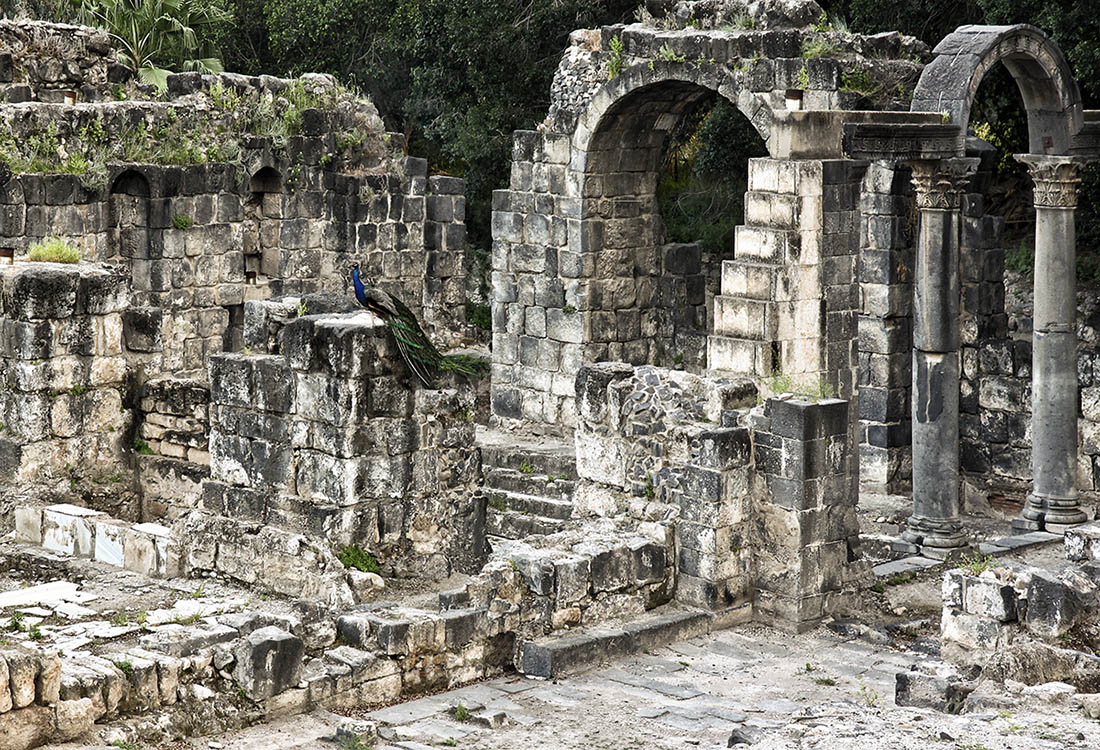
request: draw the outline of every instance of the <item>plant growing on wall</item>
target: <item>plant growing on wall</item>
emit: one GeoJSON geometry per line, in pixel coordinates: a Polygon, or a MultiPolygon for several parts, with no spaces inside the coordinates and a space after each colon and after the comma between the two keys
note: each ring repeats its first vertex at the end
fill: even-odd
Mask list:
{"type": "Polygon", "coordinates": [[[166,89],[168,73],[174,71],[222,72],[223,66],[210,40],[212,32],[221,24],[227,23],[231,17],[220,0],[73,0],[84,23],[100,27],[107,31],[115,42],[121,62],[135,70],[140,80],[161,90],[166,89]]]}

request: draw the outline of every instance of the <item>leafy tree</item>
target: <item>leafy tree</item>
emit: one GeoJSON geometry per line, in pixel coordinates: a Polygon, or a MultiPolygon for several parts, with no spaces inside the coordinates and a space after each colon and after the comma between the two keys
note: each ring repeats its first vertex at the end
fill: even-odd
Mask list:
{"type": "Polygon", "coordinates": [[[433,169],[467,178],[467,218],[471,243],[488,246],[491,190],[507,186],[513,130],[535,127],[548,110],[550,81],[572,30],[631,19],[637,0],[274,0],[235,0],[237,21],[248,19],[225,43],[232,68],[290,75],[311,70],[329,73],[368,92],[390,129],[406,134],[411,152],[428,157],[433,169]],[[255,22],[257,5],[262,4],[263,30],[255,22]],[[256,66],[244,59],[255,53],[256,66]]]}
{"type": "Polygon", "coordinates": [[[173,71],[221,72],[223,67],[213,48],[211,30],[231,18],[220,0],[73,0],[78,7],[80,19],[85,23],[105,29],[115,42],[120,61],[134,69],[142,81],[165,89],[167,75],[173,71]]]}

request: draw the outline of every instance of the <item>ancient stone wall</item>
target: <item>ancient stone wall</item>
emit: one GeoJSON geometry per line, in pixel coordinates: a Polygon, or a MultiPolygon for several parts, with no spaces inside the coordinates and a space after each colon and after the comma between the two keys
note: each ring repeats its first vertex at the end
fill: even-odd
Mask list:
{"type": "Polygon", "coordinates": [[[856,361],[856,214],[862,165],[843,160],[826,121],[802,120],[787,108],[830,110],[855,107],[887,109],[902,106],[904,97],[870,102],[854,81],[895,75],[902,90],[916,82],[922,45],[899,36],[863,37],[789,28],[790,20],[758,31],[735,31],[709,23],[715,9],[698,7],[701,17],[575,32],[552,85],[552,106],[539,132],[517,132],[510,189],[494,194],[494,338],[493,413],[502,422],[522,421],[558,431],[575,425],[569,399],[570,382],[580,363],[607,360],[728,370],[764,377],[780,372],[827,385],[846,399],[854,395],[856,361]],[[702,267],[702,278],[668,254],[655,194],[667,137],[685,113],[718,95],[735,104],[766,143],[773,158],[752,161],[745,227],[738,231],[736,261],[727,260],[731,291],[724,290],[726,271],[702,267]],[[724,289],[711,300],[704,279],[721,275],[724,289]],[[872,58],[878,59],[886,68],[871,73],[872,58]],[[700,341],[709,332],[709,351],[703,353],[700,341]]]}
{"type": "Polygon", "coordinates": [[[720,611],[739,609],[763,620],[800,630],[849,605],[847,598],[870,572],[859,559],[855,510],[856,488],[847,401],[831,400],[820,402],[773,399],[750,417],[746,408],[755,401],[755,389],[745,382],[724,381],[658,368],[607,363],[583,366],[577,380],[579,426],[576,432],[579,484],[575,500],[577,513],[633,517],[644,530],[664,519],[674,519],[676,543],[676,600],[720,611]]]}
{"type": "Polygon", "coordinates": [[[0,361],[3,386],[0,390],[0,481],[24,486],[43,485],[61,493],[87,480],[101,496],[117,495],[114,476],[124,470],[131,416],[125,401],[129,374],[123,343],[123,315],[131,300],[123,272],[96,266],[37,263],[0,266],[0,361]]]}
{"type": "Polygon", "coordinates": [[[78,101],[98,101],[111,97],[111,87],[120,86],[132,78],[132,71],[119,63],[108,34],[98,29],[25,20],[16,21],[0,19],[0,97],[10,103],[35,101],[55,103],[74,103],[78,101]]]}
{"type": "Polygon", "coordinates": [[[474,439],[474,388],[463,381],[440,391],[412,387],[384,325],[366,312],[358,314],[294,318],[281,330],[279,354],[226,354],[213,357],[210,366],[210,480],[203,483],[200,509],[254,525],[268,525],[341,545],[359,545],[383,560],[389,573],[444,578],[454,570],[476,569],[484,555],[484,500],[474,493],[480,470],[474,439]]]}

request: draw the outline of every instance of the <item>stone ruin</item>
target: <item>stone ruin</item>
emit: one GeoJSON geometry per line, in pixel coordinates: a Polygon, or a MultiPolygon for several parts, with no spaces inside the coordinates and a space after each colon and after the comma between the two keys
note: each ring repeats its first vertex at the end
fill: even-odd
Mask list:
{"type": "MultiPolygon", "coordinates": [[[[355,306],[346,276],[352,261],[409,305],[438,344],[479,346],[463,312],[468,292],[463,180],[433,174],[386,132],[374,108],[326,78],[171,74],[164,97],[132,80],[100,31],[34,22],[0,22],[4,182],[0,190],[0,512],[5,530],[0,608],[12,619],[0,655],[0,734],[16,749],[91,735],[168,740],[323,707],[350,710],[511,671],[544,677],[686,636],[755,620],[797,633],[858,611],[878,577],[1064,538],[1069,560],[1059,571],[979,563],[945,573],[942,638],[963,664],[985,664],[1005,680],[1063,679],[1097,690],[1100,668],[1084,646],[1095,647],[1100,530],[1088,525],[1100,484],[1100,343],[1096,315],[1076,315],[1073,215],[1081,166],[1100,152],[1100,116],[1085,111],[1063,53],[1035,27],[961,27],[933,49],[898,33],[867,36],[829,30],[814,2],[701,2],[652,5],[646,22],[573,32],[551,88],[551,111],[537,130],[516,132],[510,186],[493,194],[491,374],[480,380],[447,375],[432,389],[410,378],[382,321],[355,306]],[[744,224],[726,258],[666,240],[655,194],[668,136],[684,113],[718,96],[736,105],[769,153],[749,162],[744,224]],[[996,152],[966,131],[980,79],[1001,62],[1018,82],[1028,112],[1036,210],[1033,330],[1011,326],[1005,304],[1003,220],[985,207],[996,152]],[[1020,499],[1012,536],[972,535],[960,513],[996,513],[1006,497],[1020,499]],[[870,530],[863,504],[881,496],[905,497],[907,521],[887,538],[870,530]],[[32,247],[57,236],[82,250],[77,264],[30,261],[32,247]]],[[[953,676],[899,675],[898,702],[928,700],[956,711],[972,690],[953,676]]]]}

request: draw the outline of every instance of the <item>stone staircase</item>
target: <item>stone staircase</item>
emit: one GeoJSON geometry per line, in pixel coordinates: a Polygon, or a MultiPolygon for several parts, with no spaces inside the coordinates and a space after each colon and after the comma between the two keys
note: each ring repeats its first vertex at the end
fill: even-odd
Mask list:
{"type": "Polygon", "coordinates": [[[708,340],[708,369],[765,376],[780,372],[791,375],[820,372],[824,364],[821,359],[822,297],[820,265],[822,236],[812,221],[821,219],[821,175],[808,166],[765,158],[749,160],[749,189],[745,196],[745,225],[736,227],[734,259],[722,262],[721,290],[714,300],[714,329],[708,340]]]}
{"type": "Polygon", "coordinates": [[[572,498],[577,476],[573,442],[559,438],[547,437],[532,439],[486,429],[479,430],[477,438],[482,452],[484,490],[488,498],[487,529],[490,535],[511,539],[521,539],[528,536],[554,533],[564,527],[572,513],[572,498]]]}

